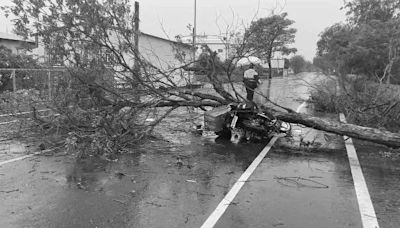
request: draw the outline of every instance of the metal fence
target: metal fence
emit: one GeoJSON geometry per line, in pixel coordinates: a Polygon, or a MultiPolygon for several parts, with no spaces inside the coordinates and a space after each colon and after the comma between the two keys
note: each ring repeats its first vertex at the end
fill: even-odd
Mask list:
{"type": "Polygon", "coordinates": [[[35,90],[40,92],[41,96],[46,96],[51,99],[52,93],[60,82],[61,81],[65,81],[65,79],[69,78],[66,69],[62,68],[35,69],[23,69],[17,68],[13,69],[9,68],[0,68],[0,93],[15,92],[22,90],[35,90]]]}
{"type": "Polygon", "coordinates": [[[14,115],[18,113],[30,111],[33,106],[38,109],[43,109],[47,107],[47,103],[53,99],[60,92],[60,88],[70,86],[71,82],[71,78],[68,72],[63,68],[31,69],[23,69],[17,68],[13,69],[7,68],[0,68],[0,114],[4,115],[0,120],[1,121],[7,121],[11,118],[5,118],[6,114],[14,115]]]}

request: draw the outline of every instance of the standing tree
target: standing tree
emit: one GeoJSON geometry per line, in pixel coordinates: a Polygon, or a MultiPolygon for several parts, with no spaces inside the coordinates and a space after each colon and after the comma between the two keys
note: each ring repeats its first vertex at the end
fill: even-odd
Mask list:
{"type": "MultiPolygon", "coordinates": [[[[366,76],[370,79],[376,79],[382,82],[390,83],[394,76],[399,73],[395,67],[400,61],[398,50],[400,47],[400,24],[399,11],[400,5],[399,1],[391,0],[354,0],[346,3],[345,8],[348,9],[348,24],[336,24],[328,28],[320,34],[320,39],[317,44],[317,56],[320,60],[329,61],[336,71],[342,77],[347,74],[352,73],[366,76]]],[[[396,80],[400,81],[400,78],[394,78],[396,80]]]]}
{"type": "Polygon", "coordinates": [[[324,56],[315,56],[313,59],[313,64],[317,69],[321,71],[325,74],[327,75],[331,75],[333,73],[334,67],[333,67],[331,62],[324,56]]]}
{"type": "Polygon", "coordinates": [[[245,31],[245,36],[247,48],[251,50],[259,57],[267,60],[269,68],[269,78],[272,78],[272,66],[271,61],[275,53],[279,52],[285,55],[287,55],[291,53],[295,53],[298,49],[289,47],[290,44],[294,43],[295,39],[296,29],[289,27],[295,22],[287,18],[287,13],[283,13],[280,15],[275,15],[268,17],[260,19],[251,23],[250,27],[245,31]]]}
{"type": "Polygon", "coordinates": [[[400,2],[397,0],[350,0],[345,2],[344,8],[348,10],[346,14],[348,17],[349,22],[356,25],[367,24],[373,21],[381,21],[383,22],[388,21],[398,16],[400,7],[400,2]]]}
{"type": "Polygon", "coordinates": [[[293,70],[295,74],[297,74],[303,71],[306,65],[306,62],[303,56],[299,55],[295,55],[297,56],[293,56],[290,60],[290,66],[293,70]]]}

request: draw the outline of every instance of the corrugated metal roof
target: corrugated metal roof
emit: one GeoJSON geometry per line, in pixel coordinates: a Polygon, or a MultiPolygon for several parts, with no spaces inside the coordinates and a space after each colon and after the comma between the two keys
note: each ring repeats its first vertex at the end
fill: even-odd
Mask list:
{"type": "Polygon", "coordinates": [[[31,43],[35,43],[35,41],[31,40],[25,40],[24,38],[14,34],[0,32],[0,39],[10,40],[19,41],[23,41],[31,43]]]}

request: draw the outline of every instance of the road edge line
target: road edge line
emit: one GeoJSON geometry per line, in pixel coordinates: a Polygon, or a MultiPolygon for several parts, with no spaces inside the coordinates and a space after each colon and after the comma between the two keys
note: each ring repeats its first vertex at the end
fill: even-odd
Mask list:
{"type": "MultiPolygon", "coordinates": [[[[345,139],[345,135],[343,137],[345,141],[345,145],[350,166],[358,204],[359,210],[361,217],[363,228],[379,228],[379,225],[373,205],[369,192],[358,158],[353,142],[351,138],[345,139]]],[[[340,122],[347,123],[346,119],[343,113],[340,113],[340,122]]]]}
{"type": "Polygon", "coordinates": [[[20,160],[24,160],[24,159],[32,157],[38,155],[40,155],[47,152],[53,151],[58,148],[52,148],[54,149],[50,149],[39,151],[40,152],[35,152],[31,154],[26,155],[19,157],[4,161],[0,162],[0,167],[9,163],[15,162],[20,160]]]}
{"type": "Polygon", "coordinates": [[[221,201],[215,210],[211,214],[203,224],[200,228],[209,228],[214,227],[227,208],[231,203],[251,175],[262,161],[266,155],[272,147],[275,142],[280,136],[274,136],[263,150],[259,154],[253,161],[251,164],[235,183],[230,190],[221,201]]]}
{"type": "Polygon", "coordinates": [[[6,164],[14,162],[28,158],[32,157],[37,154],[28,154],[30,155],[26,155],[19,157],[15,158],[1,162],[0,163],[0,167],[6,164]]]}

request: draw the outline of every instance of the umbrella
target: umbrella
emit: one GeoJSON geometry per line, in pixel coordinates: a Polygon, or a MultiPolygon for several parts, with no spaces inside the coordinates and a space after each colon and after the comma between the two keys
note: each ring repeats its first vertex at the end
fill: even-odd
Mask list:
{"type": "Polygon", "coordinates": [[[238,60],[237,65],[238,66],[243,66],[248,65],[252,63],[253,64],[261,64],[262,61],[257,57],[253,56],[248,56],[250,57],[245,57],[238,60]]]}

